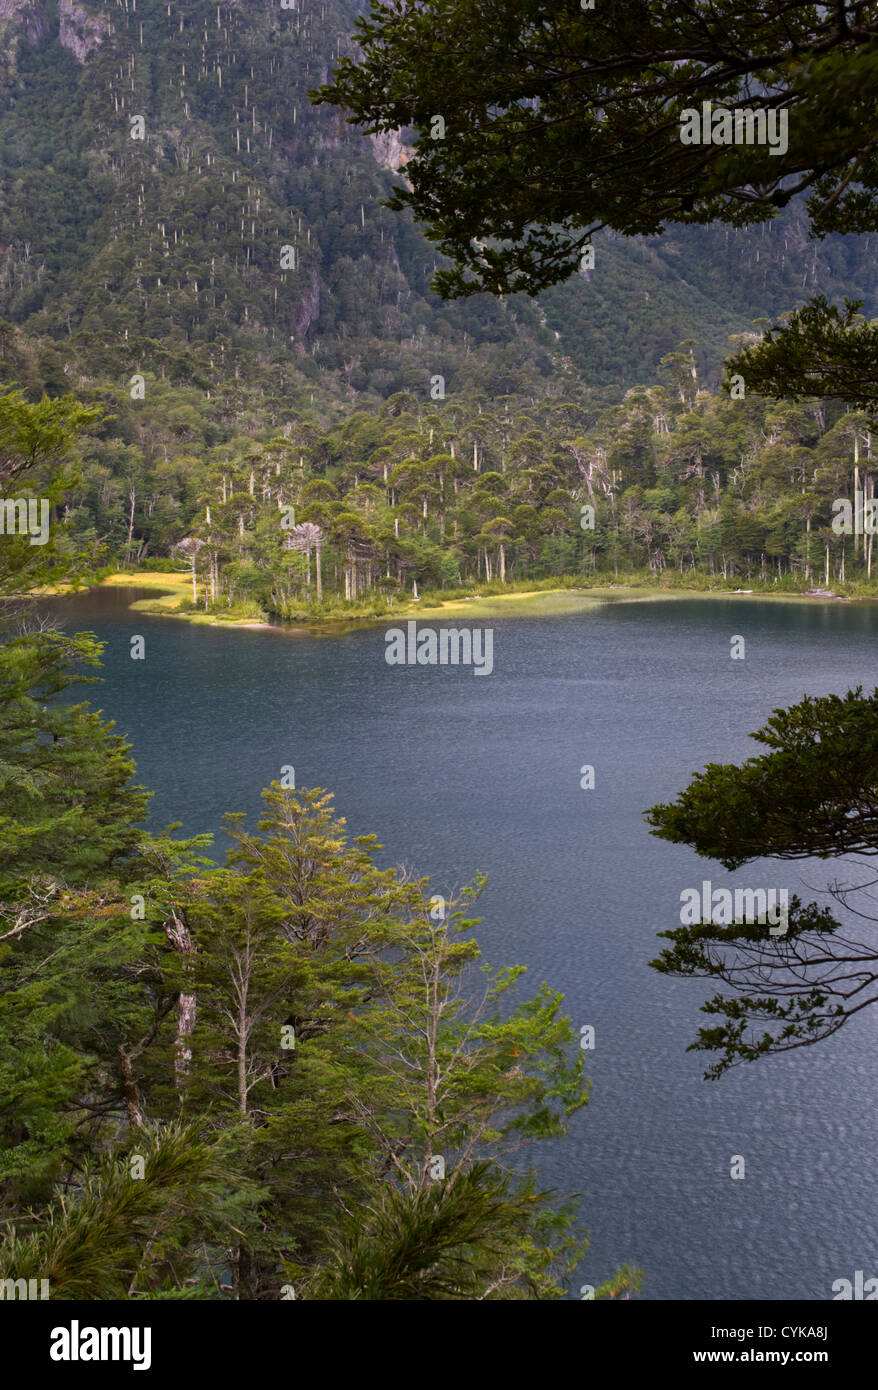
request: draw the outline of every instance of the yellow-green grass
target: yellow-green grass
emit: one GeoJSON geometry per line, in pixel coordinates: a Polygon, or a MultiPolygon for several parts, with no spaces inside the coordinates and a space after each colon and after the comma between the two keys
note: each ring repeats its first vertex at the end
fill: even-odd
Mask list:
{"type": "Polygon", "coordinates": [[[595,588],[576,590],[567,589],[527,591],[455,599],[428,605],[410,601],[403,607],[397,607],[390,616],[433,618],[446,618],[466,614],[475,618],[555,615],[583,610],[613,600],[644,600],[685,595],[672,594],[665,590],[608,586],[595,588]]]}
{"type": "MultiPolygon", "coordinates": [[[[509,594],[475,596],[471,599],[456,598],[437,605],[423,606],[415,601],[394,609],[392,616],[403,618],[450,618],[466,613],[476,618],[555,615],[579,611],[609,602],[647,602],[701,598],[709,600],[743,596],[726,589],[706,590],[641,586],[607,585],[587,588],[513,592],[509,594]]],[[[821,601],[790,593],[761,593],[754,591],[749,595],[755,599],[821,601]]]]}
{"type": "MultiPolygon", "coordinates": [[[[295,626],[297,631],[311,631],[323,635],[335,630],[367,625],[388,624],[410,619],[455,619],[463,615],[479,620],[493,618],[560,615],[585,610],[610,602],[648,602],[693,598],[712,599],[736,597],[729,589],[706,590],[618,584],[575,589],[568,588],[518,591],[503,594],[477,595],[424,604],[410,599],[396,604],[380,617],[362,618],[353,613],[349,616],[319,619],[295,626]]],[[[191,602],[192,592],[191,576],[188,571],[124,571],[113,574],[101,581],[104,586],[153,590],[155,594],[133,601],[131,609],[159,616],[176,617],[195,624],[237,627],[268,627],[268,622],[181,609],[182,602],[191,602]]],[[[753,591],[752,598],[780,601],[832,602],[838,600],[806,599],[802,595],[753,591]]],[[[72,585],[41,588],[43,594],[64,594],[72,591],[72,585]]]]}
{"type": "Polygon", "coordinates": [[[155,615],[181,618],[196,624],[244,627],[255,626],[269,626],[264,622],[258,622],[250,618],[223,617],[215,614],[193,611],[180,611],[181,602],[192,600],[192,582],[190,572],[170,571],[151,571],[147,572],[120,572],[109,576],[101,582],[101,586],[114,587],[144,588],[156,591],[156,595],[136,600],[130,605],[133,610],[155,615]]]}

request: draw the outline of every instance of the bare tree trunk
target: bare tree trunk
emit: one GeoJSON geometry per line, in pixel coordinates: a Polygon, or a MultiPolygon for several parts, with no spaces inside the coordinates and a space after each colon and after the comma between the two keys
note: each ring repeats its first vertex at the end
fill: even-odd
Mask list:
{"type": "MultiPolygon", "coordinates": [[[[858,464],[859,457],[858,444],[858,437],[855,430],[854,437],[854,491],[855,513],[859,506],[860,494],[859,469],[858,464]]],[[[857,532],[857,525],[855,519],[854,530],[854,556],[857,556],[859,549],[859,538],[857,532]]]]}
{"type": "Polygon", "coordinates": [[[246,1117],[248,1111],[247,1064],[247,1049],[246,1012],[245,997],[242,991],[239,1006],[237,1052],[238,1103],[240,1113],[246,1117]]]}
{"type": "MultiPolygon", "coordinates": [[[[179,1090],[184,1084],[192,1054],[187,1041],[194,1031],[197,1014],[196,995],[182,990],[178,996],[174,1070],[175,1074],[175,1084],[179,1090]]],[[[173,910],[164,925],[166,935],[172,947],[184,956],[184,970],[188,973],[191,969],[191,960],[194,950],[190,932],[182,918],[173,910]]]]}
{"type": "Polygon", "coordinates": [[[133,539],[133,530],[136,499],[136,488],[132,486],[129,491],[129,499],[130,505],[127,544],[125,562],[126,567],[130,564],[133,539]]]}

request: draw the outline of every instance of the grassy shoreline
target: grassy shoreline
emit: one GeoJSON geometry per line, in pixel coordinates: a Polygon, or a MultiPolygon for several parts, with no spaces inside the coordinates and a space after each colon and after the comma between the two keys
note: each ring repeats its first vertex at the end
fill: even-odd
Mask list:
{"type": "Polygon", "coordinates": [[[208,626],[324,634],[375,624],[390,624],[414,618],[440,620],[467,615],[473,619],[551,616],[580,611],[609,602],[649,602],[687,598],[712,599],[738,597],[788,602],[826,603],[875,601],[870,596],[862,597],[762,590],[740,590],[633,583],[592,584],[580,587],[564,586],[464,596],[458,595],[437,601],[434,593],[421,600],[410,600],[379,612],[324,616],[318,615],[277,624],[251,614],[232,613],[228,616],[191,609],[191,578],[187,571],[125,571],[115,573],[91,585],[75,589],[70,584],[41,589],[40,593],[64,596],[90,588],[137,588],[157,591],[152,595],[132,601],[131,610],[208,626]]]}

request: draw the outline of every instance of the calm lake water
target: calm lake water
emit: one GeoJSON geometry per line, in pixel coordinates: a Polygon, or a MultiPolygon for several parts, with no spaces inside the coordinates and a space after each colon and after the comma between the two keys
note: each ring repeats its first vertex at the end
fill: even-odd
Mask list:
{"type": "Polygon", "coordinates": [[[559,617],[493,620],[494,672],[488,679],[467,668],[388,667],[383,627],[320,639],[275,632],[219,630],[129,612],[124,592],[101,591],[59,605],[67,626],[95,631],[106,643],[104,681],[89,697],[133,744],[140,781],[153,790],[152,824],[182,819],[186,834],[216,829],[224,810],[257,812],[261,788],[292,763],[298,785],[330,788],[351,833],[377,833],[385,862],[412,865],[445,894],[481,869],[489,873],[478,937],[486,961],[526,964],[529,993],[544,979],[564,993],[573,1024],[596,1027],[596,1048],[586,1056],[594,1087],[592,1101],[538,1163],[543,1182],[563,1192],[580,1191],[592,1247],[574,1286],[601,1281],[626,1259],[645,1270],[644,1297],[655,1299],[829,1299],[835,1279],[878,1275],[876,1051],[878,1010],[868,1010],[828,1043],[736,1070],[717,1083],[702,1080],[706,1059],[686,1051],[701,1021],[702,982],[668,979],[647,967],[660,948],[655,932],[678,925],[681,891],[711,877],[715,886],[787,887],[809,901],[832,873],[821,863],[757,864],[733,873],[651,836],[641,816],[651,804],[673,798],[706,762],[739,760],[760,750],[748,737],[777,708],[811,695],[878,686],[878,606],[729,599],[618,602],[559,617]],[[131,634],[146,637],[146,661],[129,659],[131,634]],[[595,765],[596,789],[580,789],[581,765],[595,765]],[[746,638],[746,660],[730,660],[730,639],[746,638]],[[746,1179],[730,1178],[732,1155],[746,1158],[746,1179]]]}

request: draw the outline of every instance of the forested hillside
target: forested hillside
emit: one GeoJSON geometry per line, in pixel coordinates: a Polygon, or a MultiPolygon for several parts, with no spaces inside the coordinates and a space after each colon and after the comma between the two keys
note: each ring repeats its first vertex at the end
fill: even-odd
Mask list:
{"type": "MultiPolygon", "coordinates": [[[[428,600],[521,589],[635,585],[792,590],[821,585],[874,596],[873,535],[837,521],[874,501],[873,428],[861,326],[878,311],[875,230],[809,240],[807,214],[780,189],[781,215],[756,227],[672,225],[664,236],[595,235],[593,261],[534,298],[499,292],[446,301],[430,285],[445,262],[409,213],[385,206],[410,162],[412,129],[365,136],[317,94],[341,56],[355,54],[353,0],[0,0],[0,1095],[0,1296],[79,1300],[552,1300],[566,1298],[587,1246],[577,1204],[599,1179],[594,1153],[579,1145],[575,1185],[543,1189],[521,1151],[563,1139],[590,1096],[584,1061],[596,1029],[563,1014],[565,994],[515,964],[484,966],[474,934],[485,874],[465,863],[443,897],[416,868],[388,866],[375,835],[351,833],[323,785],[299,786],[288,762],[266,788],[257,825],[233,804],[222,845],[150,826],[129,743],[79,696],[100,670],[103,641],[50,616],[45,593],[139,573],[186,590],[178,611],[196,618],[324,623],[333,631],[428,600]],[[802,355],[793,315],[793,392],[760,396],[742,374],[723,384],[723,359],[773,348],[769,324],[816,294],[851,299],[833,337],[857,389],[844,395],[802,355]]],[[[598,840],[551,861],[536,838],[541,896],[518,941],[571,929],[549,959],[583,958],[595,999],[619,1036],[603,942],[658,908],[651,886],[627,921],[600,901],[591,881],[598,840]],[[569,876],[579,896],[568,913],[558,892],[569,876]]],[[[225,742],[195,685],[142,687],[167,749],[182,748],[174,796],[199,780],[188,757],[200,729],[215,759],[231,748],[253,782],[249,718],[270,687],[256,645],[278,635],[246,632],[248,682],[225,742]],[[183,704],[194,721],[178,745],[167,733],[183,704]]],[[[540,833],[582,832],[560,794],[586,754],[573,747],[560,784],[542,756],[539,796],[530,800],[506,707],[473,713],[516,757],[513,782],[490,787],[490,834],[513,797],[545,822],[540,833]]],[[[747,836],[753,805],[768,805],[779,857],[802,858],[799,823],[825,815],[825,796],[799,813],[800,771],[776,814],[761,781],[733,798],[750,858],[765,847],[747,836]]],[[[617,1251],[581,1299],[628,1297],[643,1276],[621,1259],[642,1236],[627,1209],[617,1251]]],[[[469,833],[464,753],[453,747],[454,788],[442,799],[418,764],[406,793],[446,804],[469,833]]],[[[639,1125],[614,1137],[622,1183],[629,1157],[657,1154],[677,1181],[676,1159],[639,1125]]],[[[584,695],[614,701],[612,725],[662,730],[652,715],[633,719],[615,675],[584,695]]],[[[717,1148],[682,1219],[655,1187],[657,1212],[672,1241],[709,1191],[717,1148]]],[[[680,935],[658,968],[683,975],[715,962],[680,935]]],[[[670,1083],[653,1087],[639,1057],[625,1076],[677,1122],[670,1083]]],[[[509,32],[543,42],[552,20],[510,5],[509,32]]],[[[663,838],[702,848],[686,817],[653,807],[663,838]]],[[[725,1003],[731,1030],[702,1036],[743,1053],[737,1002],[725,1003]]],[[[619,875],[641,852],[608,820],[619,875]]],[[[425,23],[427,57],[439,82],[425,4],[386,10],[425,23]]],[[[378,694],[390,734],[401,742],[406,709],[378,694]]],[[[728,830],[725,782],[707,806],[720,839],[728,830]]],[[[145,662],[145,638],[122,628],[116,652],[145,662]]],[[[837,795],[840,826],[863,801],[855,780],[837,795]]],[[[202,680],[220,690],[227,673],[217,645],[202,680]]],[[[792,718],[792,753],[811,727],[808,707],[792,718]]],[[[296,720],[308,720],[323,697],[296,693],[296,720]]],[[[560,17],[592,42],[578,0],[560,17]]],[[[215,827],[224,811],[211,775],[203,779],[215,827]]],[[[513,85],[512,116],[542,109],[513,85]]],[[[667,1066],[666,1032],[640,1047],[667,1066]]],[[[393,763],[386,794],[398,800],[407,776],[393,763]]],[[[789,1015],[761,996],[755,1005],[782,1026],[789,1015]]],[[[704,15],[681,3],[683,37],[704,15]]],[[[474,235],[467,248],[486,265],[493,251],[474,235]]],[[[667,17],[654,5],[648,17],[662,41],[667,17]]],[[[443,706],[416,752],[450,719],[443,706]]],[[[379,733],[366,761],[383,776],[379,733]]],[[[659,43],[658,68],[682,80],[659,43]]],[[[833,133],[814,156],[831,164],[833,133]]]]}
{"type": "Polygon", "coordinates": [[[307,92],[326,79],[335,54],[348,51],[356,7],[343,0],[297,0],[296,7],[130,0],[3,0],[0,17],[0,173],[5,194],[0,215],[0,313],[38,341],[48,379],[82,372],[117,384],[137,369],[216,392],[229,379],[250,382],[296,408],[350,402],[362,390],[382,398],[404,388],[427,397],[432,375],[443,375],[447,391],[529,392],[551,381],[617,388],[654,381],[660,358],[688,337],[696,341],[700,369],[715,383],[728,335],[792,307],[815,289],[861,296],[872,314],[876,279],[871,236],[808,241],[800,209],[756,230],[677,228],[664,238],[625,240],[608,232],[596,242],[595,267],[534,303],[521,295],[499,302],[484,294],[467,303],[444,303],[428,288],[437,255],[416,227],[381,206],[405,152],[400,137],[365,138],[347,125],[340,111],[311,105],[307,92]]]}
{"type": "MultiPolygon", "coordinates": [[[[873,490],[871,417],[830,402],[773,403],[757,396],[734,399],[702,388],[692,353],[668,354],[661,369],[664,385],[629,389],[618,404],[599,407],[551,390],[527,399],[478,393],[425,402],[412,392],[396,392],[378,407],[353,409],[343,420],[324,426],[290,413],[283,400],[228,386],[216,395],[146,374],[140,392],[79,389],[103,417],[81,444],[82,468],[57,505],[59,554],[82,556],[90,571],[146,565],[192,569],[191,606],[222,614],[298,618],[383,613],[405,592],[519,583],[625,577],[634,573],[689,584],[751,582],[792,587],[868,580],[872,571],[872,536],[847,535],[837,524],[837,500],[873,490]]],[[[40,366],[25,335],[8,326],[5,335],[7,385],[16,380],[40,389],[40,366]]]]}
{"type": "Polygon", "coordinates": [[[160,561],[195,564],[195,602],[291,616],[327,602],[383,604],[402,586],[442,587],[649,569],[739,577],[848,578],[869,566],[829,530],[831,499],[851,493],[854,443],[869,456],[868,426],[819,407],[786,409],[714,398],[723,352],[816,287],[873,297],[870,237],[808,241],[800,209],[755,230],[679,227],[663,238],[598,238],[593,268],[541,296],[442,302],[429,286],[437,254],[411,221],[381,206],[406,155],[401,136],[363,137],[336,111],[307,100],[349,42],[354,10],[338,0],[294,8],[164,3],[4,0],[0,174],[6,195],[0,213],[1,380],[33,397],[72,393],[102,410],[104,422],[86,446],[84,474],[62,511],[66,545],[85,554],[92,569],[160,561]]]}

